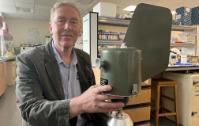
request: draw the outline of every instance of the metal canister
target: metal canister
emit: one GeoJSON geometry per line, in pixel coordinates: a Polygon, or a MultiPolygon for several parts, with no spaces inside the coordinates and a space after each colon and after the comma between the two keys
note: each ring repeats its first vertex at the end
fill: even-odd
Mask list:
{"type": "Polygon", "coordinates": [[[137,49],[133,47],[128,47],[130,48],[111,48],[103,49],[101,53],[101,57],[100,61],[101,67],[101,83],[102,85],[111,84],[113,88],[114,89],[110,92],[109,93],[110,95],[121,96],[127,97],[132,95],[136,95],[140,89],[141,85],[141,50],[137,49]]]}

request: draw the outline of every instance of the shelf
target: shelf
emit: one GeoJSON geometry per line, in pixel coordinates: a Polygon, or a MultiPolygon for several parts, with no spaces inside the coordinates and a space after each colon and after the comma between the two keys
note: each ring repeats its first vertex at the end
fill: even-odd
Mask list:
{"type": "Polygon", "coordinates": [[[122,40],[98,40],[98,45],[120,45],[124,42],[122,40]]]}
{"type": "Polygon", "coordinates": [[[192,31],[196,30],[196,26],[192,26],[178,25],[172,25],[172,30],[175,31],[192,31]]]}
{"type": "MultiPolygon", "coordinates": [[[[116,18],[104,17],[100,16],[102,17],[99,17],[98,22],[100,24],[109,25],[124,26],[128,27],[128,26],[130,22],[130,20],[128,19],[122,19],[116,18]]],[[[179,25],[172,25],[172,30],[177,31],[182,31],[191,30],[189,31],[193,30],[196,30],[196,26],[192,25],[194,26],[179,25]]]]}
{"type": "MultiPolygon", "coordinates": [[[[194,49],[195,54],[196,56],[199,52],[198,50],[197,52],[197,38],[198,40],[197,33],[197,25],[187,26],[189,25],[172,25],[171,30],[171,35],[174,30],[174,33],[172,34],[178,34],[179,31],[179,34],[184,34],[188,36],[189,34],[191,38],[190,38],[186,40],[190,40],[190,41],[186,41],[182,43],[172,44],[170,44],[170,48],[176,47],[177,48],[181,48],[194,49]],[[194,40],[193,38],[193,42],[191,41],[193,37],[196,39],[194,40]]],[[[116,26],[122,26],[127,28],[128,30],[128,26],[131,20],[129,18],[128,20],[116,18],[102,17],[98,17],[98,24],[102,26],[103,25],[108,25],[115,28],[113,28],[114,33],[115,32],[117,28],[120,29],[116,26]]],[[[101,46],[106,46],[113,45],[117,46],[122,44],[122,42],[120,41],[99,40],[98,45],[101,46]]],[[[183,49],[185,50],[182,50],[186,53],[190,50],[183,49]]],[[[105,31],[107,30],[104,30],[107,27],[102,27],[103,30],[105,31]]],[[[111,30],[107,28],[108,29],[107,31],[111,30]]]]}
{"type": "Polygon", "coordinates": [[[130,20],[128,20],[116,18],[101,17],[99,17],[98,22],[100,24],[109,25],[122,26],[126,26],[127,28],[128,24],[129,26],[130,20]]]}
{"type": "Polygon", "coordinates": [[[188,71],[195,70],[199,70],[199,66],[197,65],[195,66],[178,66],[174,67],[176,66],[170,67],[169,67],[164,71],[188,71]]]}
{"type": "Polygon", "coordinates": [[[173,43],[169,45],[172,47],[192,47],[197,45],[193,43],[177,43],[173,44],[173,43]]]}
{"type": "MultiPolygon", "coordinates": [[[[128,26],[130,22],[130,21],[131,20],[127,19],[113,18],[100,16],[98,20],[99,24],[115,25],[119,25],[120,27],[120,25],[124,26],[128,26]]],[[[181,31],[191,30],[195,30],[196,28],[196,26],[192,25],[194,26],[182,25],[172,25],[172,30],[181,31]]]]}

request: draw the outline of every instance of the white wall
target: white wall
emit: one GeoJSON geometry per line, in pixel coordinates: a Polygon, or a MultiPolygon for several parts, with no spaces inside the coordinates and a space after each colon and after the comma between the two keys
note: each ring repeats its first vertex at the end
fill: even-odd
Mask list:
{"type": "Polygon", "coordinates": [[[45,43],[45,36],[49,36],[50,34],[48,28],[48,21],[36,20],[23,19],[15,18],[9,18],[5,19],[8,25],[9,29],[9,30],[13,36],[14,47],[19,46],[21,45],[19,44],[34,44],[45,43]]]}

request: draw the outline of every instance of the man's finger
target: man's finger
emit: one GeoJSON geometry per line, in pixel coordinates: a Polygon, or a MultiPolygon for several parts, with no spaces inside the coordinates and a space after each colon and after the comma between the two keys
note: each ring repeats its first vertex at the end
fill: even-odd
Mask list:
{"type": "Polygon", "coordinates": [[[109,85],[102,85],[104,86],[99,86],[95,88],[97,94],[100,94],[104,92],[108,92],[112,90],[112,87],[109,85]]]}

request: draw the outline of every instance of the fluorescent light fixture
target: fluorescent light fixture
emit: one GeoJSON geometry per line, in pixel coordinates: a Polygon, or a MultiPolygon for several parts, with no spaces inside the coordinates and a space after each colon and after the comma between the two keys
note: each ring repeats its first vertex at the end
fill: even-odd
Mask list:
{"type": "Polygon", "coordinates": [[[125,8],[122,10],[129,11],[134,11],[136,7],[136,5],[130,5],[125,8]]]}
{"type": "Polygon", "coordinates": [[[33,13],[33,9],[31,8],[20,7],[16,7],[16,9],[18,12],[25,13],[33,13]]]}
{"type": "Polygon", "coordinates": [[[171,11],[172,15],[175,15],[177,13],[175,12],[177,11],[173,10],[171,11]]]}

